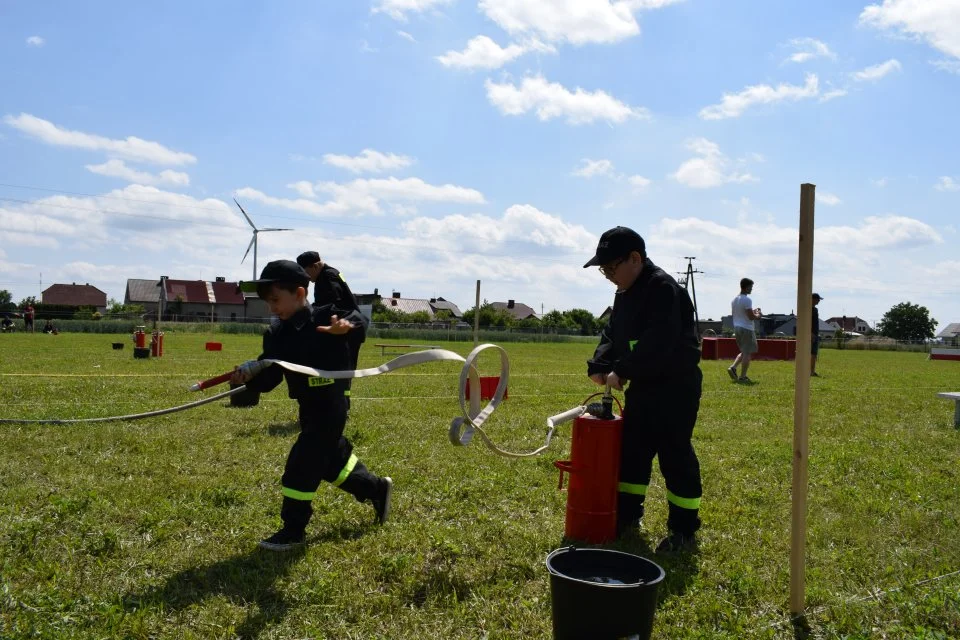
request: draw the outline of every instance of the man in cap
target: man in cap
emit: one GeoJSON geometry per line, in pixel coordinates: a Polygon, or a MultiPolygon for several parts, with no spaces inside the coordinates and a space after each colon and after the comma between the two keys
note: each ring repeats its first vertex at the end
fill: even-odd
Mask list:
{"type": "Polygon", "coordinates": [[[657,552],[693,550],[697,545],[695,533],[701,524],[698,514],[702,492],[699,462],[691,442],[701,395],[700,347],[694,320],[693,305],[685,289],[647,257],[644,240],[633,229],[615,226],[600,237],[595,256],[583,267],[599,266],[601,273],[617,287],[612,313],[592,359],[588,360],[588,375],[595,383],[622,391],[626,383],[618,504],[618,535],[626,535],[637,528],[644,513],[644,503],[651,476],[653,458],[657,455],[666,484],[669,513],[667,524],[670,533],[657,546],[657,552]]]}
{"type": "MultiPolygon", "coordinates": [[[[350,289],[341,272],[322,261],[317,251],[307,251],[299,255],[296,261],[304,270],[314,284],[314,305],[320,306],[331,304],[340,309],[355,311],[363,319],[363,323],[357,323],[347,336],[351,355],[351,368],[356,370],[360,348],[366,337],[366,329],[369,323],[368,319],[360,313],[356,298],[350,289]]],[[[350,389],[352,378],[347,383],[347,400],[348,412],[350,405],[350,389]]]]}
{"type": "Polygon", "coordinates": [[[812,325],[811,360],[811,376],[820,377],[816,370],[816,365],[820,342],[819,325],[819,314],[817,306],[823,298],[819,293],[812,293],[812,325]]]}

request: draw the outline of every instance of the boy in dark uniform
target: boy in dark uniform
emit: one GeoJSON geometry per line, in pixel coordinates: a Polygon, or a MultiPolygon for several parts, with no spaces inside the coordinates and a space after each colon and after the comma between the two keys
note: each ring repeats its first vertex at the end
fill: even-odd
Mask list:
{"type": "Polygon", "coordinates": [[[588,376],[595,382],[620,390],[630,381],[625,393],[618,502],[618,533],[625,534],[638,526],[644,513],[644,502],[651,476],[653,458],[657,455],[667,490],[669,535],[660,542],[657,552],[692,550],[696,545],[695,533],[701,525],[698,515],[702,491],[699,462],[691,442],[701,397],[702,375],[699,365],[700,349],[694,322],[693,306],[686,291],[647,257],[643,238],[627,227],[615,227],[601,236],[595,256],[583,267],[598,266],[603,275],[618,287],[612,314],[593,357],[588,363],[588,376]]]}
{"type": "MultiPolygon", "coordinates": [[[[347,409],[345,393],[347,380],[305,376],[273,365],[251,376],[256,360],[237,367],[231,381],[259,392],[271,391],[286,377],[289,395],[299,403],[299,420],[301,431],[288,456],[282,479],[282,529],[259,543],[262,548],[284,552],[304,543],[306,526],[312,514],[311,502],[321,481],[325,480],[353,495],[359,501],[372,501],[378,523],[385,523],[389,514],[392,485],[390,477],[378,477],[359,462],[351,444],[343,435],[347,409]]],[[[296,262],[281,260],[268,263],[257,281],[241,283],[241,289],[248,291],[254,289],[280,320],[269,328],[263,338],[263,352],[258,359],[275,359],[329,371],[350,369],[350,355],[345,335],[351,328],[353,322],[360,322],[359,313],[340,309],[332,305],[312,306],[307,301],[308,275],[296,262]]]]}
{"type": "MultiPolygon", "coordinates": [[[[317,251],[307,251],[299,255],[296,261],[304,270],[314,284],[314,305],[322,306],[331,304],[342,310],[356,311],[360,320],[354,323],[353,328],[346,337],[350,347],[351,361],[350,368],[356,370],[360,348],[366,337],[367,319],[360,314],[357,301],[342,274],[337,269],[322,261],[317,251]]],[[[349,412],[350,404],[350,391],[352,379],[347,379],[347,407],[349,412]]]]}

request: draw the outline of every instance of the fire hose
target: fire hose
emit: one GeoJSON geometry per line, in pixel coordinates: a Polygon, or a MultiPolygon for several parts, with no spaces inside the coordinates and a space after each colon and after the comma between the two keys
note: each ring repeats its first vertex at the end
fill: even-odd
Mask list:
{"type": "MultiPolygon", "coordinates": [[[[488,448],[500,455],[512,458],[520,458],[536,456],[548,448],[557,426],[581,415],[589,409],[585,406],[577,407],[547,419],[547,433],[543,445],[530,452],[517,453],[506,450],[496,445],[483,428],[485,422],[501,403],[506,392],[509,375],[509,360],[504,349],[495,344],[482,344],[473,349],[466,358],[454,352],[441,349],[430,349],[401,355],[377,367],[357,370],[327,371],[278,360],[267,359],[250,362],[249,372],[256,373],[269,366],[279,366],[287,370],[306,375],[337,379],[360,378],[384,374],[403,368],[436,361],[456,361],[464,363],[459,376],[458,396],[462,415],[454,418],[449,427],[449,439],[454,446],[467,446],[476,432],[488,448]],[[481,410],[479,374],[475,365],[480,353],[490,347],[499,351],[501,368],[498,384],[488,404],[481,410]],[[468,384],[470,398],[465,397],[468,384]]],[[[75,419],[0,419],[0,424],[22,423],[63,425],[135,420],[163,415],[194,408],[245,391],[245,384],[204,399],[175,407],[142,413],[107,417],[75,419]]],[[[190,390],[199,391],[230,381],[232,371],[192,385],[190,390]]]]}

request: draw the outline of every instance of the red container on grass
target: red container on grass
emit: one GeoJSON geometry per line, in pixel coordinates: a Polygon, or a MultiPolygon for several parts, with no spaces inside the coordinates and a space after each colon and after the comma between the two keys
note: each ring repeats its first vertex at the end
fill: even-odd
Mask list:
{"type": "MultiPolygon", "coordinates": [[[[481,400],[488,400],[492,398],[496,391],[500,378],[495,376],[490,377],[480,376],[480,392],[481,400]]],[[[470,385],[468,380],[465,386],[466,392],[466,399],[470,399],[470,385]]],[[[508,399],[508,392],[505,387],[503,399],[508,399]]]]}

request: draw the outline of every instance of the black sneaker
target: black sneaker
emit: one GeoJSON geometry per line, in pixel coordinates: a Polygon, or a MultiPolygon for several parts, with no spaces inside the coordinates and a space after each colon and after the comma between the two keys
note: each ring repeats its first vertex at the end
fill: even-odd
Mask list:
{"type": "Polygon", "coordinates": [[[734,367],[730,367],[726,369],[728,373],[732,380],[736,382],[738,378],[736,371],[734,367]]]}
{"type": "Polygon", "coordinates": [[[371,501],[375,510],[377,523],[382,525],[386,523],[388,519],[391,506],[392,484],[392,479],[389,477],[380,478],[383,482],[381,495],[377,498],[371,501]]]}
{"type": "Polygon", "coordinates": [[[685,534],[671,531],[658,545],[656,549],[656,553],[666,553],[687,552],[697,550],[698,544],[697,539],[695,534],[685,534]]]}
{"type": "Polygon", "coordinates": [[[264,549],[275,551],[289,551],[299,547],[305,544],[305,532],[301,531],[296,531],[283,527],[273,535],[259,542],[258,546],[264,549]]]}

